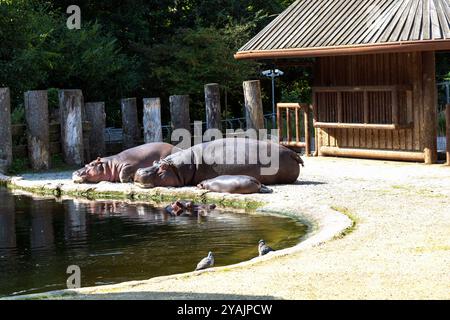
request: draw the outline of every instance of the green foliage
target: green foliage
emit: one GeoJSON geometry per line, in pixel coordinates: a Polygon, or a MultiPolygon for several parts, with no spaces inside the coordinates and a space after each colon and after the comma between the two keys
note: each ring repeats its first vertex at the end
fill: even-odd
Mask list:
{"type": "Polygon", "coordinates": [[[310,84],[307,79],[299,79],[301,80],[294,81],[288,84],[282,88],[282,95],[281,100],[282,102],[305,103],[311,103],[311,93],[312,95],[310,84]]]}
{"type": "Polygon", "coordinates": [[[11,175],[16,175],[22,173],[23,173],[29,170],[29,162],[27,158],[14,158],[11,165],[8,170],[8,174],[11,175]]]}
{"type": "Polygon", "coordinates": [[[13,125],[16,124],[23,124],[25,121],[25,111],[23,105],[21,105],[17,107],[11,112],[11,122],[13,125]]]}

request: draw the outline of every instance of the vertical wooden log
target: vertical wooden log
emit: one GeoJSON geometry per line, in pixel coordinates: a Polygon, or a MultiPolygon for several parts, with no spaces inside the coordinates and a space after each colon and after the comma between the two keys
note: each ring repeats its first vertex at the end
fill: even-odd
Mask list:
{"type": "Polygon", "coordinates": [[[278,137],[278,141],[281,142],[283,137],[282,136],[282,121],[281,116],[280,107],[281,106],[277,105],[277,127],[278,137]]]}
{"type": "Polygon", "coordinates": [[[369,92],[365,91],[363,93],[363,115],[365,125],[370,123],[370,118],[369,101],[368,93],[369,92]]]}
{"type": "Polygon", "coordinates": [[[33,170],[47,170],[50,166],[50,150],[49,127],[48,98],[47,91],[43,90],[38,91],[29,91],[24,94],[25,114],[27,129],[27,133],[28,155],[31,166],[33,170]]]}
{"type": "Polygon", "coordinates": [[[308,158],[309,157],[311,153],[310,140],[310,128],[309,123],[310,121],[309,106],[304,106],[304,120],[305,140],[305,154],[308,158]]]}
{"type": "Polygon", "coordinates": [[[205,95],[206,119],[206,129],[217,129],[222,130],[221,121],[221,114],[220,93],[220,89],[219,84],[215,83],[205,85],[204,89],[205,95]]]}
{"type": "Polygon", "coordinates": [[[10,92],[8,88],[0,88],[0,172],[6,173],[12,161],[12,145],[11,122],[10,92]]]}
{"type": "Polygon", "coordinates": [[[145,143],[158,142],[162,142],[163,140],[162,132],[161,111],[161,103],[160,98],[151,98],[147,99],[144,99],[143,102],[144,107],[143,114],[144,138],[145,143]]]}
{"type": "Polygon", "coordinates": [[[256,129],[254,130],[264,129],[264,123],[262,102],[261,93],[260,81],[258,79],[253,81],[246,81],[243,83],[243,87],[245,103],[247,129],[256,129]]]}
{"type": "Polygon", "coordinates": [[[123,132],[123,148],[128,149],[134,147],[137,145],[141,135],[140,132],[140,127],[138,121],[137,107],[136,98],[128,98],[124,99],[121,99],[122,124],[123,132]]]}
{"type": "Polygon", "coordinates": [[[446,153],[447,165],[450,166],[450,104],[447,104],[446,109],[446,153]]]}
{"type": "Polygon", "coordinates": [[[435,74],[435,52],[423,52],[423,96],[424,102],[423,137],[424,144],[425,162],[427,164],[432,164],[437,162],[437,94],[435,74]]]}
{"type": "Polygon", "coordinates": [[[400,124],[399,123],[399,114],[398,97],[398,93],[397,89],[393,89],[391,93],[392,95],[392,123],[396,125],[400,124]]]}
{"type": "Polygon", "coordinates": [[[86,121],[90,122],[91,131],[90,129],[88,140],[90,149],[89,152],[90,160],[96,159],[98,157],[102,157],[106,156],[105,131],[106,123],[105,102],[92,102],[85,104],[85,117],[86,121]]]}
{"type": "Polygon", "coordinates": [[[338,123],[343,123],[344,121],[343,107],[342,102],[342,97],[343,93],[342,92],[338,92],[336,93],[337,97],[337,103],[338,123]]]}
{"type": "Polygon", "coordinates": [[[59,96],[60,119],[61,133],[61,142],[64,161],[70,165],[75,165],[79,166],[83,165],[84,159],[84,154],[82,122],[83,94],[81,90],[59,90],[58,94],[59,96]]]}
{"type": "Polygon", "coordinates": [[[189,95],[175,95],[169,97],[170,106],[171,122],[172,130],[181,129],[185,129],[191,131],[190,125],[189,104],[189,95]]]}

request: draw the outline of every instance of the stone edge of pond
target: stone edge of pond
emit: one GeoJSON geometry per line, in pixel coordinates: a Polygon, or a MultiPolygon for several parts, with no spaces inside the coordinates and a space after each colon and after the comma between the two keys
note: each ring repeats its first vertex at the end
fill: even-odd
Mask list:
{"type": "Polygon", "coordinates": [[[118,186],[109,184],[87,185],[66,185],[55,182],[32,181],[14,177],[10,177],[0,174],[0,185],[13,190],[20,190],[40,196],[60,197],[64,196],[94,200],[127,200],[152,202],[157,204],[176,200],[181,198],[204,203],[215,203],[224,208],[235,209],[271,214],[276,214],[293,218],[300,221],[308,226],[308,232],[296,246],[271,253],[263,257],[256,257],[250,260],[228,266],[218,267],[206,270],[152,278],[148,280],[123,282],[116,284],[55,291],[12,297],[8,297],[0,299],[15,300],[78,299],[88,298],[89,294],[96,293],[126,292],[126,289],[152,282],[158,282],[171,279],[181,280],[193,276],[197,276],[203,273],[220,272],[226,272],[232,269],[244,268],[254,264],[299,252],[322,244],[326,242],[346,235],[353,231],[357,223],[352,214],[327,206],[315,207],[313,211],[302,208],[286,206],[283,201],[271,201],[265,202],[252,200],[248,195],[235,195],[212,193],[190,188],[167,188],[141,189],[131,185],[122,185],[118,186]]]}

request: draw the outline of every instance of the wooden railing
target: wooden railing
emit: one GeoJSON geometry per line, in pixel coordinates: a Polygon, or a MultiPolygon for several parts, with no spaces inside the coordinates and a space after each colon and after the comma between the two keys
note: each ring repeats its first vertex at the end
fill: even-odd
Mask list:
{"type": "Polygon", "coordinates": [[[413,101],[412,89],[408,86],[361,86],[357,87],[313,87],[313,94],[314,127],[324,129],[328,128],[349,129],[369,129],[394,130],[408,128],[412,127],[413,101]]]}
{"type": "Polygon", "coordinates": [[[310,153],[309,114],[310,110],[310,106],[306,104],[290,103],[277,103],[277,123],[279,142],[282,145],[289,147],[304,148],[305,150],[305,155],[309,155],[310,153]],[[303,130],[301,130],[301,117],[303,117],[303,130]],[[284,127],[286,130],[286,136],[283,136],[284,127]],[[292,124],[292,119],[296,120],[294,126],[292,124]],[[294,118],[291,118],[292,114],[294,118]]]}

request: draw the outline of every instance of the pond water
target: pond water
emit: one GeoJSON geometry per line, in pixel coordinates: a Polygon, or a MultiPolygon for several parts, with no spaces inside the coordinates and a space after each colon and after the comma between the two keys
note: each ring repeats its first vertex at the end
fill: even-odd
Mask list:
{"type": "Polygon", "coordinates": [[[128,203],[117,201],[101,201],[38,199],[23,195],[14,194],[0,187],[0,296],[27,294],[66,288],[67,266],[76,265],[81,268],[81,286],[103,285],[133,280],[144,280],[152,277],[192,271],[198,262],[212,250],[215,255],[216,266],[230,265],[250,259],[258,255],[257,246],[258,240],[262,238],[275,249],[282,249],[297,244],[306,231],[306,226],[295,220],[278,216],[243,214],[216,210],[203,217],[172,217],[163,209],[140,203],[128,203]]]}

